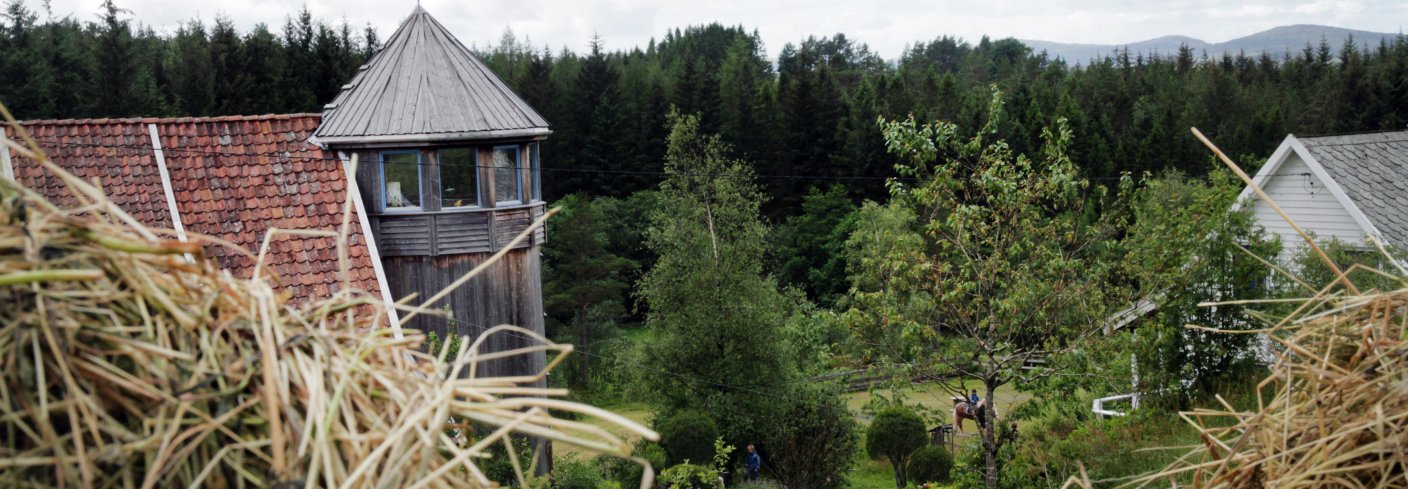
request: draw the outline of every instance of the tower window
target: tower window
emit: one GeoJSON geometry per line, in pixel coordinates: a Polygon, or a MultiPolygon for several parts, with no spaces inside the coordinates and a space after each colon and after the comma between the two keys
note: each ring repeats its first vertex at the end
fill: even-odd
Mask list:
{"type": "Polygon", "coordinates": [[[517,203],[522,201],[522,188],[520,176],[519,148],[515,146],[495,146],[493,152],[494,186],[497,203],[517,203]]]}
{"type": "Polygon", "coordinates": [[[389,151],[381,153],[382,201],[382,210],[397,211],[419,210],[421,198],[420,191],[420,160],[418,151],[389,151]]]}
{"type": "Polygon", "coordinates": [[[439,174],[440,176],[442,209],[462,207],[475,207],[480,205],[480,193],[478,185],[478,151],[472,148],[446,148],[438,151],[439,174]]]}

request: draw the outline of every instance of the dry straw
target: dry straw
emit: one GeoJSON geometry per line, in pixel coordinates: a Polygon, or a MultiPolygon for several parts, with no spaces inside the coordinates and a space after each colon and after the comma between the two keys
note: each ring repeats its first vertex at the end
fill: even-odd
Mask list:
{"type": "MultiPolygon", "coordinates": [[[[249,279],[236,278],[201,257],[205,244],[232,246],[210,237],[192,236],[189,243],[167,238],[171,232],[146,228],[106,198],[100,189],[55,166],[0,106],[27,146],[9,141],[10,148],[63,179],[81,205],[64,210],[11,180],[0,179],[0,379],[0,487],[461,487],[493,487],[478,465],[496,445],[512,450],[527,435],[633,460],[645,466],[644,488],[650,485],[653,472],[616,431],[655,440],[655,433],[620,416],[587,405],[559,400],[566,390],[537,388],[538,381],[572,349],[515,326],[497,326],[452,358],[434,358],[420,351],[423,335],[410,331],[400,338],[385,323],[386,304],[367,293],[344,286],[330,296],[292,305],[277,292],[267,271],[249,279]],[[558,354],[542,373],[513,378],[474,377],[477,362],[543,352],[558,354]],[[498,334],[524,335],[535,340],[532,346],[497,353],[479,350],[485,338],[498,334]],[[599,420],[602,426],[554,417],[552,412],[570,412],[599,420]]],[[[527,485],[532,469],[509,457],[521,485],[527,485]]],[[[348,211],[340,232],[331,234],[344,258],[348,211]]],[[[398,306],[410,312],[435,310],[430,301],[418,307],[398,306]]]]}
{"type": "MultiPolygon", "coordinates": [[[[1380,246],[1383,264],[1394,273],[1357,265],[1342,271],[1317,248],[1313,249],[1336,275],[1334,282],[1305,299],[1295,311],[1261,331],[1273,342],[1276,360],[1259,386],[1256,411],[1237,411],[1219,396],[1219,407],[1180,413],[1200,433],[1203,444],[1162,471],[1139,478],[1127,485],[1139,486],[1188,484],[1197,488],[1320,487],[1383,488],[1408,488],[1408,314],[1408,273],[1380,246]],[[1394,290],[1361,290],[1353,280],[1371,274],[1394,290]],[[1261,394],[1275,392],[1268,401],[1261,394]]],[[[1195,134],[1269,202],[1270,198],[1195,129],[1195,134]]]]}

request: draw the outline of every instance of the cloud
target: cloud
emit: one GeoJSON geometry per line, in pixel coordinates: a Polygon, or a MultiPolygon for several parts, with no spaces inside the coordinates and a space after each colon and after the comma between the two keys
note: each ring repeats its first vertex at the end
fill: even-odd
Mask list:
{"type": "MultiPolygon", "coordinates": [[[[1399,32],[1404,30],[1408,3],[1401,0],[1261,0],[1231,7],[1225,0],[1162,0],[1158,2],[1132,2],[1125,0],[907,0],[901,1],[839,0],[419,0],[429,12],[467,44],[482,45],[497,43],[506,28],[537,46],[565,47],[582,52],[594,34],[600,35],[608,49],[629,49],[662,37],[668,30],[713,22],[742,26],[761,33],[770,55],[775,56],[787,42],[797,43],[809,35],[826,36],[841,32],[888,58],[897,58],[905,45],[949,35],[975,41],[983,35],[1084,43],[1128,43],[1169,34],[1182,34],[1214,42],[1250,34],[1275,25],[1318,23],[1382,32],[1399,32]]],[[[411,0],[116,0],[119,6],[131,10],[140,23],[170,33],[183,21],[199,17],[209,22],[218,14],[229,16],[242,31],[262,22],[278,33],[286,19],[306,5],[316,18],[338,23],[344,19],[356,29],[370,23],[385,40],[416,4],[411,0]]],[[[70,15],[81,21],[96,21],[99,0],[51,0],[56,16],[70,15]]],[[[40,0],[25,0],[34,9],[40,9],[40,0]]]]}

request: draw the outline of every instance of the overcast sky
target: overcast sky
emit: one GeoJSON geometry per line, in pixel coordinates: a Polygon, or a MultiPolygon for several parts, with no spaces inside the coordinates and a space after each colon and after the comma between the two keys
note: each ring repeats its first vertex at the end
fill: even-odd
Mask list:
{"type": "MultiPolygon", "coordinates": [[[[754,0],[732,1],[696,0],[423,0],[422,5],[466,44],[485,45],[497,41],[507,28],[536,45],[583,50],[594,33],[600,34],[609,50],[643,46],[652,38],[659,39],[667,29],[716,21],[758,30],[773,57],[786,42],[796,42],[808,35],[829,35],[839,32],[866,44],[887,60],[897,58],[905,45],[947,34],[975,41],[983,35],[1064,42],[1112,44],[1132,42],[1170,34],[1186,35],[1216,43],[1281,25],[1318,24],[1380,32],[1401,33],[1408,24],[1408,0],[1304,0],[1282,1],[1174,0],[1152,1],[1085,0],[1074,1],[1022,0],[957,1],[949,0],[894,2],[855,0],[754,0]]],[[[415,0],[117,0],[118,6],[131,10],[137,20],[160,31],[172,31],[181,21],[199,17],[209,22],[217,13],[232,18],[242,31],[262,21],[277,31],[287,17],[306,4],[316,17],[331,20],[345,19],[353,26],[374,25],[384,41],[415,5],[415,0]]],[[[102,0],[51,0],[55,16],[72,15],[84,21],[94,19],[102,0]]],[[[42,0],[25,0],[37,11],[42,0]]]]}

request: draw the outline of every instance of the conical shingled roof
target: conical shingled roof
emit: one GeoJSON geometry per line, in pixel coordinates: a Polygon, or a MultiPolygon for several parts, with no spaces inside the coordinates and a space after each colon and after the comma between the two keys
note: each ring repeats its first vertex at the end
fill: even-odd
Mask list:
{"type": "Polygon", "coordinates": [[[547,121],[518,96],[425,10],[418,5],[377,54],[365,64],[331,104],[327,105],[315,137],[321,144],[422,142],[532,136],[550,134],[547,121]]]}

